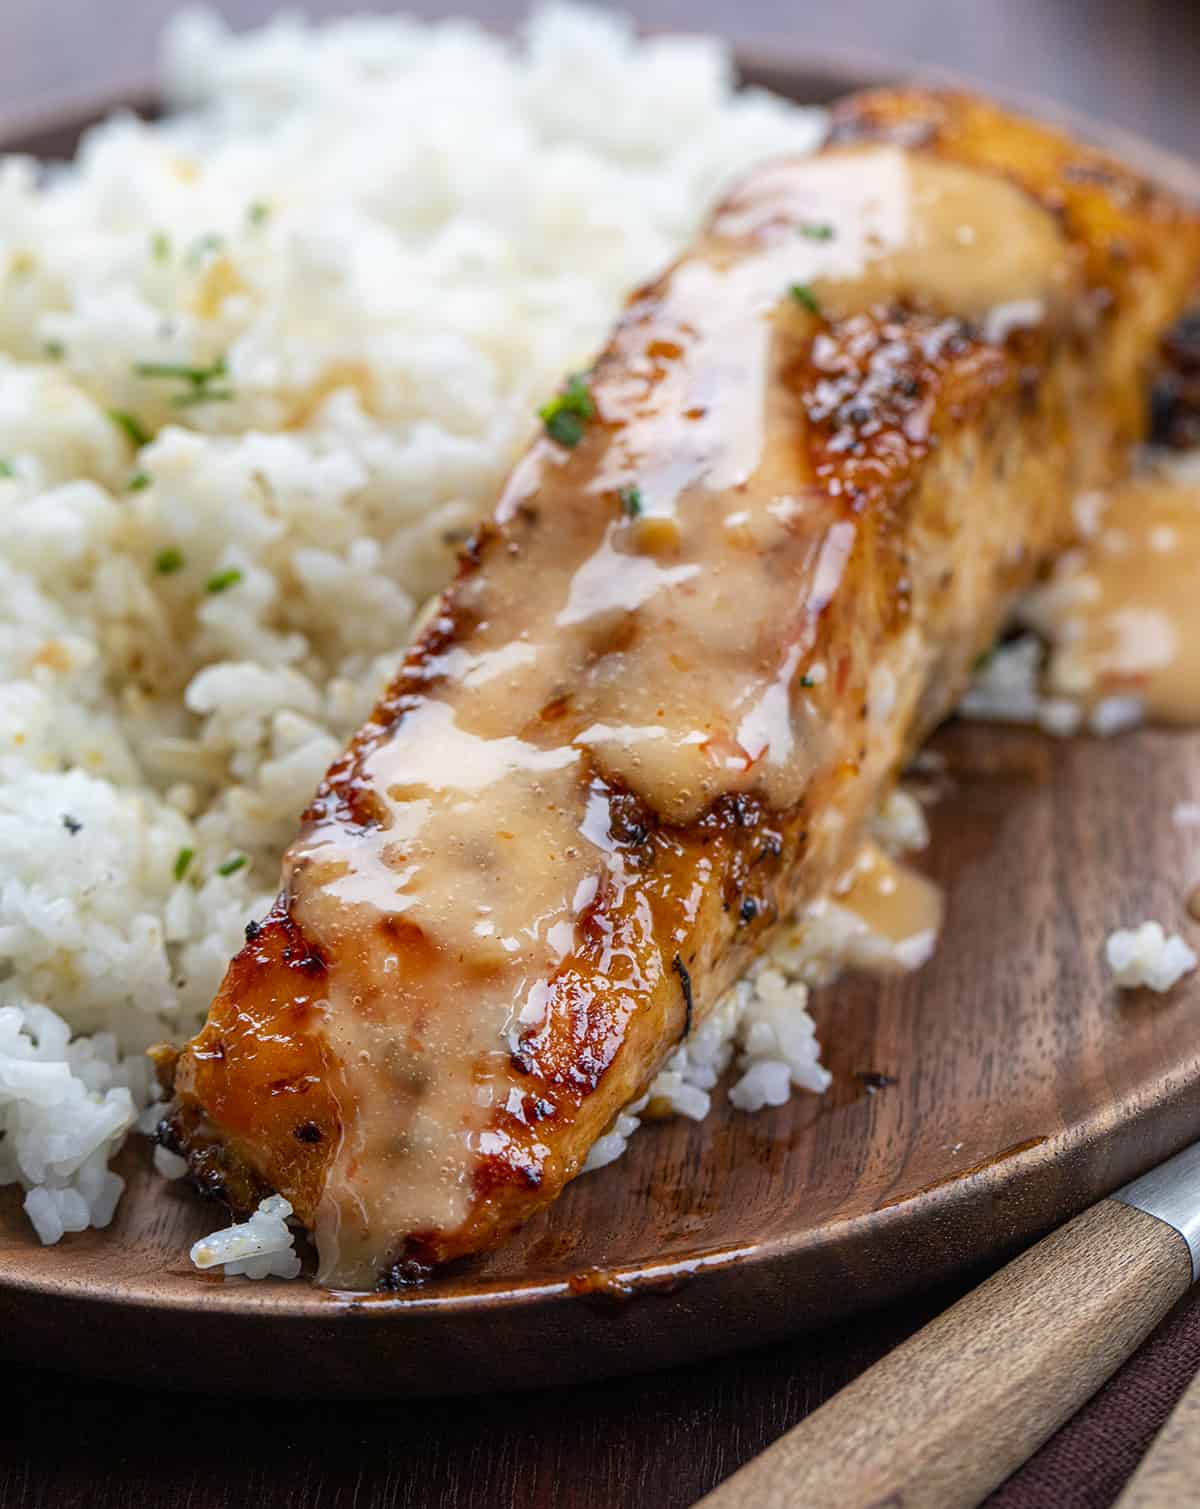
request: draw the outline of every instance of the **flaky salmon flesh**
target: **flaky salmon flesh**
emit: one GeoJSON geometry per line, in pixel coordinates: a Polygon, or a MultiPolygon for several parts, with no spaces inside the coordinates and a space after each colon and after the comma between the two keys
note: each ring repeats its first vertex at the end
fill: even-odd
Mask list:
{"type": "Polygon", "coordinates": [[[560,1193],[600,1137],[796,909],[827,892],[853,859],[866,823],[918,742],[948,711],[1018,595],[1069,538],[1072,497],[1113,480],[1143,432],[1146,389],[1163,333],[1184,307],[1200,270],[1200,221],[1192,210],[1086,146],[967,95],[906,90],[856,96],[837,109],[818,155],[766,163],[733,188],[677,263],[635,292],[595,367],[565,384],[377,709],[324,779],[284,860],[280,898],[232,963],[204,1028],[178,1057],[164,1140],[187,1156],[193,1178],[243,1211],[269,1192],[283,1193],[316,1239],[320,1282],[349,1290],[394,1284],[495,1244],[560,1193]]]}

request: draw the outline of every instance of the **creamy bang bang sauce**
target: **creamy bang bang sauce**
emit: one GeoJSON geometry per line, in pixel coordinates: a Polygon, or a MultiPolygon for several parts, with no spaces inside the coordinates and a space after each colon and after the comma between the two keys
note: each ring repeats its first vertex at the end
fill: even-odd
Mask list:
{"type": "Polygon", "coordinates": [[[1024,614],[1053,644],[1046,678],[1051,690],[1095,708],[1108,699],[1127,699],[1132,713],[1163,723],[1189,725],[1200,723],[1200,467],[1160,463],[1106,494],[1081,501],[1081,542],[1058,562],[1048,584],[1031,597],[1024,614]]]}
{"type": "MultiPolygon", "coordinates": [[[[352,780],[355,811],[322,808],[285,862],[291,913],[330,965],[323,1023],[343,1133],[327,1173],[316,1224],[322,1283],[369,1288],[402,1239],[464,1218],[481,1160],[503,1148],[493,1112],[503,1105],[531,1132],[524,1145],[530,1182],[540,1178],[538,1115],[512,1065],[522,1032],[537,1028],[565,987],[585,930],[603,929],[606,908],[633,907],[620,943],[601,959],[632,1014],[671,966],[631,864],[624,797],[665,825],[693,825],[720,799],[745,794],[780,812],[795,806],[816,774],[840,756],[846,667],[814,660],[820,617],[837,592],[858,535],[853,512],[806,448],[810,408],[839,395],[829,324],[893,302],[926,313],[930,349],[964,330],[1001,344],[1012,330],[1060,319],[1078,273],[1055,218],[1007,180],[888,146],[767,165],[725,203],[689,257],[633,300],[607,353],[587,382],[573,384],[511,479],[496,516],[506,542],[462,576],[409,664],[393,724],[366,730],[352,780]]],[[[940,904],[874,857],[856,872],[848,902],[896,944],[936,929],[940,904]]],[[[898,762],[922,671],[914,641],[901,636],[879,666],[881,732],[860,774],[878,787],[898,762]]],[[[872,367],[880,384],[899,381],[907,350],[900,343],[872,367]]]]}

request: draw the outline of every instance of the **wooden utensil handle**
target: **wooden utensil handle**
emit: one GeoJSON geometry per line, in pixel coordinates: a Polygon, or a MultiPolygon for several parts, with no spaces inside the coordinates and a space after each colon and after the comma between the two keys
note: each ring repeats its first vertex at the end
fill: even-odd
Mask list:
{"type": "Polygon", "coordinates": [[[1200,1460],[1200,1377],[1196,1377],[1189,1386],[1118,1500],[1115,1509],[1192,1509],[1197,1500],[1197,1464],[1200,1460]]]}
{"type": "Polygon", "coordinates": [[[1182,1236],[1162,1221],[1132,1207],[1107,1199],[1041,1241],[876,1364],[704,1499],[704,1509],[885,1509],[968,1509],[1011,1473],[1080,1406],[1137,1346],[1192,1282],[1191,1254],[1182,1236]]]}

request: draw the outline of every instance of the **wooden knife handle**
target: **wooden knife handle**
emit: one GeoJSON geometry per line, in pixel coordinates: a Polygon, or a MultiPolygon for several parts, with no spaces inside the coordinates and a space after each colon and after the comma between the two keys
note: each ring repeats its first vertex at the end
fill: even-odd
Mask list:
{"type": "Polygon", "coordinates": [[[1193,1281],[1191,1256],[1184,1238],[1166,1223],[1134,1207],[1106,1199],[1040,1242],[906,1341],[702,1500],[705,1509],[944,1509],[976,1505],[1059,1428],[1137,1346],[1193,1281]]]}
{"type": "Polygon", "coordinates": [[[1197,1465],[1200,1461],[1200,1376],[1192,1381],[1117,1502],[1115,1509],[1192,1509],[1197,1501],[1197,1465]]]}

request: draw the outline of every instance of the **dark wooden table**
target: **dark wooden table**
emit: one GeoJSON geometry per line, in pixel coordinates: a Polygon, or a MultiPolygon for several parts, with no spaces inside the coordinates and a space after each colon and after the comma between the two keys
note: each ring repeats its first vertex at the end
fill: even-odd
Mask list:
{"type": "MultiPolygon", "coordinates": [[[[9,1407],[0,1414],[0,1506],[113,1509],[381,1509],[399,1506],[588,1509],[682,1509],[956,1296],[944,1291],[780,1347],[655,1376],[525,1396],[414,1404],[283,1404],[148,1394],[45,1372],[2,1380],[9,1407]]],[[[1200,154],[1200,15],[1187,0],[838,0],[836,4],[785,6],[774,0],[637,0],[628,7],[649,27],[712,27],[746,39],[779,39],[794,48],[858,50],[959,69],[985,81],[1065,101],[1192,155],[1200,154]]],[[[1,0],[0,115],[55,94],[123,84],[149,74],[158,28],[179,0],[1,0]]],[[[461,7],[496,25],[509,25],[523,13],[522,0],[461,0],[461,7]]],[[[278,0],[220,0],[218,7],[237,23],[259,22],[277,8],[278,0]]],[[[353,0],[306,0],[310,14],[359,9],[353,0]]],[[[434,0],[412,7],[435,14],[434,0]]],[[[1046,1504],[1066,1502],[1058,1489],[1046,1504]]]]}

